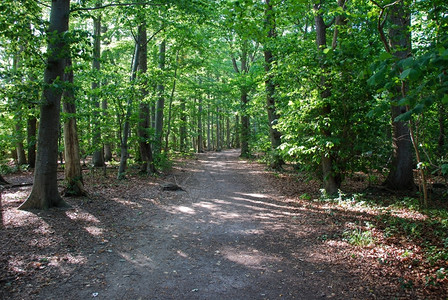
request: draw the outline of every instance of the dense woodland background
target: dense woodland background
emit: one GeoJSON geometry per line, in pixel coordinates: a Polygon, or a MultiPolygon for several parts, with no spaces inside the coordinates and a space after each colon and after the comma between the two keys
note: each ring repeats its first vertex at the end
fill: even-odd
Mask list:
{"type": "Polygon", "coordinates": [[[320,179],[327,195],[337,194],[345,177],[361,172],[374,184],[383,183],[388,190],[419,190],[422,204],[427,207],[431,201],[429,194],[434,180],[443,185],[448,175],[448,141],[446,136],[448,95],[447,71],[448,59],[448,4],[443,0],[420,1],[370,1],[364,0],[304,1],[252,0],[136,1],[3,1],[0,5],[0,94],[0,156],[3,173],[12,171],[9,161],[14,160],[16,169],[35,168],[35,182],[32,193],[23,208],[60,206],[63,202],[58,193],[56,181],[57,161],[65,166],[67,194],[84,194],[80,165],[91,157],[93,166],[117,165],[119,178],[125,178],[128,165],[139,165],[143,173],[154,174],[176,154],[240,147],[242,157],[260,156],[271,168],[280,169],[286,163],[295,165],[296,170],[320,179]]]}

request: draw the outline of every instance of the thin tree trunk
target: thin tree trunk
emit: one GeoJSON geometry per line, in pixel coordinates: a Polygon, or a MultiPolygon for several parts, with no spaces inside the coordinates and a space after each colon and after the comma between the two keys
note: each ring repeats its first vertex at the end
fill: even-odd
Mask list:
{"type": "Polygon", "coordinates": [[[168,146],[169,136],[171,132],[171,126],[172,110],[172,106],[174,98],[175,88],[176,88],[177,74],[179,59],[179,49],[176,54],[176,63],[174,73],[174,77],[173,84],[169,101],[168,119],[167,126],[167,132],[165,136],[165,151],[168,151],[168,146]]]}
{"type": "Polygon", "coordinates": [[[221,127],[219,115],[220,110],[219,107],[217,107],[216,112],[216,151],[221,151],[221,138],[220,140],[221,132],[221,127]]]}
{"type": "Polygon", "coordinates": [[[197,149],[198,153],[203,153],[203,137],[202,118],[202,109],[203,111],[202,102],[202,98],[200,95],[198,102],[198,122],[197,120],[198,140],[197,149]]]}
{"type": "MultiPolygon", "coordinates": [[[[155,154],[158,155],[161,153],[162,139],[163,128],[164,114],[164,104],[165,100],[164,93],[164,88],[165,90],[164,84],[161,83],[157,85],[158,99],[156,105],[155,129],[156,139],[154,150],[155,154]]],[[[166,42],[164,39],[159,46],[159,60],[158,67],[162,72],[165,68],[165,60],[166,46],[166,42]]]]}
{"type": "Polygon", "coordinates": [[[49,38],[48,51],[49,55],[44,74],[44,86],[40,114],[40,118],[38,140],[38,147],[33,187],[31,193],[24,203],[18,209],[47,209],[51,207],[60,207],[67,206],[59,194],[57,180],[58,138],[58,134],[60,118],[60,106],[62,90],[53,86],[54,82],[64,77],[65,58],[67,57],[69,47],[64,36],[68,29],[69,20],[70,0],[53,0],[51,5],[50,22],[48,33],[52,38],[49,38]]]}
{"type": "MultiPolygon", "coordinates": [[[[119,179],[123,179],[126,177],[125,174],[127,168],[128,150],[128,139],[130,132],[130,120],[132,112],[132,106],[133,98],[131,95],[128,99],[127,104],[125,119],[123,127],[123,130],[121,138],[120,151],[120,163],[117,178],[119,179]]],[[[140,51],[140,42],[138,39],[135,44],[135,51],[132,65],[131,78],[131,82],[135,81],[137,71],[140,51]]]]}
{"type": "MultiPolygon", "coordinates": [[[[80,162],[79,145],[76,120],[76,108],[74,95],[71,87],[70,87],[63,92],[63,112],[68,116],[64,124],[64,139],[65,161],[65,187],[64,196],[82,196],[87,195],[83,185],[82,171],[80,162]]],[[[66,65],[66,71],[64,79],[68,84],[73,84],[73,72],[71,59],[69,58],[66,65]]]]}
{"type": "Polygon", "coordinates": [[[186,111],[185,113],[186,106],[184,98],[181,98],[180,101],[180,147],[180,151],[182,152],[186,152],[186,120],[186,111]]]}
{"type": "Polygon", "coordinates": [[[439,104],[438,109],[438,118],[439,128],[438,147],[438,151],[440,156],[444,155],[445,153],[445,141],[446,137],[445,128],[445,121],[447,120],[447,116],[446,111],[443,105],[444,104],[439,104]]]}
{"type": "Polygon", "coordinates": [[[207,107],[207,151],[210,151],[212,147],[211,142],[211,120],[210,113],[211,115],[210,108],[210,104],[208,104],[207,107]]]}
{"type": "Polygon", "coordinates": [[[231,148],[230,143],[230,118],[227,114],[226,119],[226,143],[227,149],[230,149],[231,148]]]}

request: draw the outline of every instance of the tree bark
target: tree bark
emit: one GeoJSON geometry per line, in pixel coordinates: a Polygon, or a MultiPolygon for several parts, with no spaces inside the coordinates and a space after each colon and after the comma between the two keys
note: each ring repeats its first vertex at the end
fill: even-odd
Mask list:
{"type": "MultiPolygon", "coordinates": [[[[145,102],[144,98],[148,95],[148,90],[144,86],[141,90],[141,95],[142,99],[140,103],[139,122],[138,126],[139,144],[140,153],[142,161],[141,172],[152,174],[156,172],[155,168],[153,158],[149,132],[150,132],[150,108],[149,103],[145,102]]],[[[139,47],[140,47],[138,68],[139,74],[145,74],[147,71],[147,43],[146,45],[147,35],[146,23],[144,20],[138,29],[139,35],[138,39],[140,43],[139,47]]]]}
{"type": "Polygon", "coordinates": [[[276,27],[273,7],[270,0],[266,0],[265,19],[265,28],[267,31],[267,39],[264,48],[265,65],[264,66],[266,74],[265,86],[266,96],[266,106],[268,114],[269,127],[269,131],[271,143],[271,149],[273,152],[271,167],[275,169],[280,169],[284,162],[278,154],[277,147],[279,147],[281,143],[281,134],[275,127],[278,121],[279,117],[276,110],[275,96],[275,88],[274,77],[271,73],[272,65],[276,62],[272,50],[272,43],[276,36],[275,26],[276,27]]]}
{"type": "Polygon", "coordinates": [[[28,157],[28,163],[30,168],[35,168],[36,154],[36,142],[37,124],[37,120],[35,116],[29,116],[27,120],[27,141],[28,149],[27,147],[28,157]]]}
{"type": "MultiPolygon", "coordinates": [[[[91,86],[93,93],[92,99],[93,105],[93,137],[92,142],[94,150],[92,161],[95,167],[102,167],[105,165],[104,152],[101,136],[100,108],[99,92],[100,86],[99,75],[101,67],[100,63],[101,51],[101,15],[99,15],[93,19],[94,29],[94,40],[93,55],[92,70],[96,75],[92,82],[91,86]]],[[[97,1],[96,6],[101,6],[101,1],[97,1]]]]}
{"type": "MultiPolygon", "coordinates": [[[[390,168],[390,172],[387,177],[384,184],[389,188],[395,190],[411,190],[415,189],[415,185],[413,175],[413,148],[409,128],[406,122],[402,121],[395,121],[396,117],[408,110],[403,106],[391,105],[392,131],[392,138],[393,154],[390,168]]],[[[405,11],[404,4],[400,1],[391,7],[389,18],[391,25],[389,31],[389,46],[393,55],[399,60],[407,58],[411,53],[410,30],[409,32],[410,22],[410,16],[405,11]]],[[[395,97],[392,101],[396,103],[406,94],[406,87],[398,84],[393,92],[395,97]]]]}
{"type": "Polygon", "coordinates": [[[65,58],[69,56],[69,46],[64,37],[64,33],[68,31],[70,3],[70,0],[53,0],[51,5],[50,24],[48,34],[48,51],[49,55],[44,73],[44,82],[45,82],[40,112],[40,117],[36,166],[34,174],[34,184],[31,193],[24,203],[18,209],[47,209],[51,207],[60,207],[67,206],[58,192],[57,177],[58,141],[58,136],[60,117],[60,105],[62,92],[61,88],[57,86],[57,81],[64,77],[65,58]]]}
{"type": "Polygon", "coordinates": [[[174,75],[173,84],[169,100],[168,117],[167,128],[167,132],[165,136],[165,151],[168,151],[169,138],[171,131],[171,130],[172,108],[176,86],[177,77],[177,73],[179,61],[179,49],[176,53],[176,63],[174,71],[174,75]]]}
{"type": "MultiPolygon", "coordinates": [[[[82,170],[80,162],[79,143],[77,131],[75,98],[73,92],[72,87],[70,87],[63,92],[63,112],[68,116],[64,124],[64,139],[65,161],[65,185],[64,196],[84,196],[87,194],[83,185],[82,170]]],[[[66,64],[66,71],[64,81],[72,85],[73,83],[73,72],[71,59],[69,57],[66,64]]]]}
{"type": "Polygon", "coordinates": [[[197,125],[198,135],[197,152],[199,153],[203,153],[203,137],[202,118],[202,113],[203,109],[202,102],[202,98],[203,97],[199,96],[198,105],[198,121],[197,125]]]}
{"type": "MultiPolygon", "coordinates": [[[[154,153],[158,156],[161,152],[162,140],[163,125],[164,113],[164,104],[165,100],[164,95],[164,85],[161,83],[157,85],[158,99],[156,105],[155,129],[156,138],[154,153]]],[[[166,42],[164,39],[159,46],[159,57],[158,68],[163,71],[165,68],[165,62],[166,42]]]]}
{"type": "Polygon", "coordinates": [[[182,97],[180,100],[180,151],[182,152],[186,152],[186,138],[187,128],[186,130],[187,115],[185,111],[186,107],[185,101],[182,97]]]}
{"type": "MultiPolygon", "coordinates": [[[[132,112],[132,108],[133,98],[134,97],[130,96],[127,102],[126,113],[123,127],[123,131],[121,135],[120,154],[120,162],[117,177],[117,179],[124,179],[126,174],[128,154],[128,140],[130,132],[130,120],[132,112]]],[[[138,39],[135,43],[135,51],[132,64],[131,77],[131,82],[135,81],[138,66],[140,50],[140,45],[141,43],[138,39]]]]}

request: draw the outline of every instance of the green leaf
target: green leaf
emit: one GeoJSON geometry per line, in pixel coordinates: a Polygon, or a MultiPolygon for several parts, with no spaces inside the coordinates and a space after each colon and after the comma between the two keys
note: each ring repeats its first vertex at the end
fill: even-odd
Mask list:
{"type": "Polygon", "coordinates": [[[448,102],[448,94],[445,94],[443,98],[442,97],[442,102],[443,104],[447,104],[448,102]]]}
{"type": "Polygon", "coordinates": [[[391,58],[393,58],[393,57],[390,53],[386,52],[384,52],[380,54],[379,59],[382,60],[387,60],[391,58]]]}

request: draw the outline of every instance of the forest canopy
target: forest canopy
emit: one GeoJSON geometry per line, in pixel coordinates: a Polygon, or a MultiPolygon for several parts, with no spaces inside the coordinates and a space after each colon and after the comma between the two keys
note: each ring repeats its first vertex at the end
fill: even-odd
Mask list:
{"type": "Polygon", "coordinates": [[[125,178],[129,165],[138,166],[143,174],[156,174],[174,155],[241,147],[241,157],[260,157],[272,168],[279,170],[288,165],[321,181],[323,190],[330,195],[337,194],[346,176],[362,173],[373,183],[382,185],[389,190],[420,191],[423,205],[428,206],[428,190],[435,179],[445,184],[448,177],[448,141],[446,136],[448,99],[448,4],[442,0],[347,0],[319,1],[266,0],[120,1],[90,0],[18,1],[4,0],[0,5],[0,161],[2,174],[15,169],[31,168],[35,170],[33,191],[22,208],[42,208],[65,205],[57,190],[56,168],[64,166],[67,195],[85,195],[82,182],[81,164],[90,163],[95,167],[117,166],[117,178],[125,178]]]}

